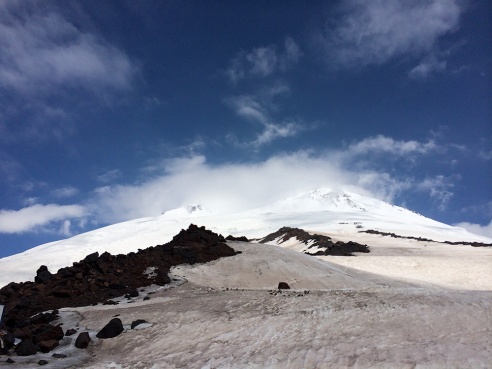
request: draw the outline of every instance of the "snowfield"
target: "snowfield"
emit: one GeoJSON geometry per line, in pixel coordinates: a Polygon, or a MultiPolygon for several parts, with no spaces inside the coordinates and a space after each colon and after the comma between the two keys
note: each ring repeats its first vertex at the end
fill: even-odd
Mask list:
{"type": "MultiPolygon", "coordinates": [[[[201,209],[186,208],[154,218],[146,218],[115,225],[64,240],[40,246],[25,253],[0,260],[0,269],[16,280],[31,279],[40,264],[49,265],[53,271],[94,251],[122,253],[165,242],[191,222],[224,234],[259,238],[284,226],[291,226],[328,235],[335,240],[352,241],[369,244],[371,252],[353,257],[331,256],[312,257],[301,252],[306,246],[292,239],[280,245],[234,242],[228,244],[243,253],[200,265],[183,265],[173,268],[172,273],[176,279],[187,282],[173,288],[159,288],[144,302],[145,291],[131,303],[109,306],[102,305],[61,309],[65,322],[79,327],[79,333],[87,329],[94,339],[87,350],[72,349],[70,340],[54,351],[69,354],[68,358],[49,361],[52,368],[126,368],[130,369],[195,368],[489,368],[492,360],[492,248],[442,244],[435,242],[393,238],[358,232],[370,229],[435,240],[492,242],[488,239],[439,223],[403,209],[358,195],[318,190],[267,207],[238,214],[216,215],[185,214],[201,209]],[[129,329],[117,337],[105,340],[95,339],[95,333],[117,314],[126,326],[140,318],[150,323],[139,329],[129,329]],[[292,289],[280,291],[276,289],[280,281],[287,282],[292,289]],[[178,213],[184,218],[171,218],[178,213]]],[[[15,358],[16,364],[4,364],[6,356],[0,357],[0,364],[13,368],[37,368],[40,354],[35,357],[15,358]]]]}
{"type": "MultiPolygon", "coordinates": [[[[151,246],[167,243],[182,229],[187,229],[191,222],[223,235],[245,236],[250,239],[263,237],[285,226],[301,228],[309,232],[323,233],[337,240],[349,240],[353,238],[370,246],[374,238],[358,232],[370,229],[395,233],[402,236],[422,237],[438,241],[471,241],[492,243],[492,239],[470,233],[463,229],[440,223],[400,207],[357,194],[346,192],[334,192],[329,189],[317,189],[305,194],[301,194],[260,208],[232,214],[216,214],[198,205],[185,207],[169,211],[159,216],[138,219],[112,225],[66,239],[45,244],[16,255],[0,259],[0,287],[12,281],[19,282],[34,279],[35,274],[40,265],[46,265],[50,271],[56,272],[60,268],[71,265],[93,252],[109,252],[113,254],[124,254],[151,246]]],[[[400,241],[390,240],[396,244],[400,241]]]]}

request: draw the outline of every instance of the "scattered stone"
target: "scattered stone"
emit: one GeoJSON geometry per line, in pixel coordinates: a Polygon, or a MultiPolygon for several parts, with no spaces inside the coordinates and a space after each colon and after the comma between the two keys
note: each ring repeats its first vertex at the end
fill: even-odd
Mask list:
{"type": "Polygon", "coordinates": [[[139,293],[137,289],[134,289],[128,293],[128,294],[124,297],[128,299],[130,298],[134,298],[139,296],[139,293]]]}
{"type": "Polygon", "coordinates": [[[142,299],[145,301],[150,300],[150,296],[146,296],[142,299]]]}
{"type": "Polygon", "coordinates": [[[121,319],[117,318],[114,318],[96,334],[96,337],[102,339],[112,338],[117,336],[123,332],[124,330],[121,319]]]}
{"type": "Polygon", "coordinates": [[[12,364],[10,363],[15,363],[15,361],[10,358],[9,357],[6,361],[6,363],[12,364]]]}
{"type": "Polygon", "coordinates": [[[88,346],[91,341],[91,339],[88,332],[81,332],[78,336],[75,342],[75,347],[80,349],[84,349],[88,347],[88,346]]]}
{"type": "Polygon", "coordinates": [[[143,323],[147,323],[147,321],[142,319],[140,319],[133,321],[131,324],[131,329],[133,329],[137,326],[143,323]]]}
{"type": "Polygon", "coordinates": [[[48,361],[44,360],[39,360],[38,363],[38,365],[42,365],[41,366],[49,364],[48,363],[48,361]]]}
{"type": "Polygon", "coordinates": [[[74,335],[77,331],[76,329],[70,328],[72,329],[68,329],[65,333],[65,336],[69,336],[74,335]]]}
{"type": "Polygon", "coordinates": [[[279,291],[281,289],[290,289],[290,287],[287,282],[279,282],[278,287],[279,291]]]}

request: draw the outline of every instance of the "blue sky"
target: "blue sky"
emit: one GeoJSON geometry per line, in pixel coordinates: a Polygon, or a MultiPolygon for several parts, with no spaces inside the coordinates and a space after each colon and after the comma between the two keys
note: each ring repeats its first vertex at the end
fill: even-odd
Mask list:
{"type": "Polygon", "coordinates": [[[0,258],[40,244],[132,218],[157,215],[176,207],[199,203],[216,213],[254,207],[318,187],[346,188],[404,206],[441,222],[460,225],[492,237],[492,42],[492,5],[487,1],[435,0],[398,1],[386,0],[309,1],[51,1],[5,0],[0,5],[0,258]]]}

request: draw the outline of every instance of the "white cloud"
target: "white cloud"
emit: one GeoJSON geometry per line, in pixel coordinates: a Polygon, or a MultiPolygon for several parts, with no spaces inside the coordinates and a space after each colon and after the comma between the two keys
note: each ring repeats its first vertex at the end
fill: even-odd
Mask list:
{"type": "Polygon", "coordinates": [[[268,110],[265,105],[259,103],[254,96],[246,95],[229,98],[227,101],[233,108],[237,115],[254,123],[259,123],[263,126],[263,130],[257,134],[256,139],[245,142],[239,142],[240,145],[246,145],[255,147],[259,147],[269,143],[279,138],[294,136],[304,128],[297,122],[293,120],[276,122],[270,115],[268,110]]]}
{"type": "Polygon", "coordinates": [[[80,218],[86,215],[86,210],[83,206],[77,205],[62,205],[52,204],[44,205],[37,204],[18,210],[0,210],[0,233],[21,233],[35,230],[39,227],[48,225],[54,222],[66,220],[68,218],[80,218]]]}
{"type": "Polygon", "coordinates": [[[473,233],[487,237],[492,238],[492,220],[488,225],[484,225],[476,224],[465,222],[455,224],[455,226],[464,228],[465,229],[472,233],[473,233]]]}
{"type": "Polygon", "coordinates": [[[59,14],[50,9],[43,10],[42,6],[23,5],[19,2],[12,2],[0,8],[0,16],[2,20],[0,24],[0,83],[4,88],[26,95],[52,93],[57,89],[69,86],[82,87],[96,94],[101,89],[128,89],[131,85],[136,69],[135,65],[125,53],[95,34],[83,31],[59,14]]]}
{"type": "Polygon", "coordinates": [[[454,194],[451,190],[454,186],[452,179],[442,175],[438,175],[433,178],[427,178],[416,185],[418,190],[428,191],[431,198],[437,205],[439,210],[444,211],[446,208],[449,201],[450,201],[454,194]]]}
{"type": "Polygon", "coordinates": [[[294,122],[283,122],[279,124],[268,123],[264,125],[264,129],[251,144],[256,147],[258,147],[269,143],[274,140],[278,138],[284,138],[294,136],[302,129],[298,123],[294,122]]]}
{"type": "Polygon", "coordinates": [[[96,176],[97,181],[104,183],[108,183],[113,181],[121,177],[123,175],[122,174],[121,170],[117,169],[112,169],[96,176]]]}
{"type": "Polygon", "coordinates": [[[68,237],[72,235],[71,230],[71,221],[69,220],[64,220],[58,232],[66,237],[68,237]]]}
{"type": "MultiPolygon", "coordinates": [[[[341,13],[336,21],[327,24],[326,33],[320,37],[329,63],[338,68],[357,68],[372,65],[381,65],[396,57],[408,56],[420,58],[437,53],[441,37],[454,31],[458,27],[460,16],[463,10],[458,0],[433,0],[411,1],[377,0],[370,1],[362,0],[349,0],[344,2],[340,9],[341,13]]],[[[425,69],[421,66],[420,73],[425,69]]]]}
{"type": "Polygon", "coordinates": [[[397,141],[392,138],[381,135],[373,137],[369,137],[357,142],[350,144],[346,152],[351,155],[364,155],[370,153],[388,153],[399,156],[404,156],[415,153],[418,154],[425,154],[437,149],[439,148],[433,140],[424,143],[413,140],[405,141],[397,141]]]}
{"type": "MultiPolygon", "coordinates": [[[[138,184],[116,185],[101,187],[94,190],[90,208],[101,222],[116,222],[140,217],[156,215],[181,206],[200,204],[214,212],[234,212],[267,204],[318,187],[344,188],[391,202],[404,196],[429,196],[439,209],[444,210],[453,195],[452,188],[458,178],[438,176],[422,178],[416,170],[409,173],[404,160],[405,171],[397,171],[398,162],[392,162],[387,167],[384,161],[385,156],[397,156],[405,160],[407,156],[417,156],[433,153],[438,145],[432,142],[401,141],[382,136],[357,141],[342,149],[320,152],[300,151],[272,156],[262,161],[252,163],[242,162],[215,164],[208,163],[204,156],[193,155],[165,160],[152,166],[152,172],[143,167],[146,177],[142,177],[138,184]],[[374,157],[373,152],[392,154],[374,157]]],[[[263,116],[262,110],[252,107],[253,113],[246,109],[244,115],[256,121],[263,116]]]]}
{"type": "Polygon", "coordinates": [[[256,207],[317,187],[326,187],[339,188],[346,184],[357,182],[351,173],[341,170],[324,157],[312,157],[306,152],[298,152],[288,155],[278,155],[261,162],[251,163],[229,163],[218,165],[210,165],[203,156],[197,156],[167,160],[163,163],[163,171],[160,175],[138,185],[115,186],[95,196],[93,203],[94,210],[103,221],[112,222],[152,215],[158,215],[165,211],[190,204],[200,204],[215,212],[237,211],[256,207]]]}
{"type": "Polygon", "coordinates": [[[421,61],[421,63],[412,69],[409,73],[409,77],[413,79],[418,79],[425,80],[431,73],[436,72],[442,72],[446,67],[446,61],[440,61],[434,57],[430,57],[432,58],[427,58],[421,61]]]}
{"type": "Polygon", "coordinates": [[[297,64],[302,54],[298,45],[292,38],[286,38],[284,46],[284,51],[279,53],[276,47],[272,45],[265,47],[254,48],[249,52],[241,51],[231,60],[230,65],[226,72],[231,82],[236,83],[243,79],[251,77],[266,77],[278,71],[285,71],[297,64]]]}
{"type": "Polygon", "coordinates": [[[27,206],[31,206],[38,203],[39,201],[39,197],[30,197],[24,200],[24,204],[27,206]]]}
{"type": "Polygon", "coordinates": [[[51,191],[51,195],[52,195],[58,198],[67,198],[72,197],[78,194],[79,193],[78,189],[75,188],[70,186],[66,186],[61,188],[55,189],[51,191]]]}
{"type": "Polygon", "coordinates": [[[413,179],[405,178],[396,178],[385,172],[379,172],[372,170],[374,171],[365,171],[358,174],[357,185],[360,187],[368,190],[379,198],[390,203],[392,203],[396,196],[411,189],[414,185],[413,179]]]}
{"type": "Polygon", "coordinates": [[[479,157],[487,161],[492,160],[492,150],[481,150],[479,153],[479,157]]]}

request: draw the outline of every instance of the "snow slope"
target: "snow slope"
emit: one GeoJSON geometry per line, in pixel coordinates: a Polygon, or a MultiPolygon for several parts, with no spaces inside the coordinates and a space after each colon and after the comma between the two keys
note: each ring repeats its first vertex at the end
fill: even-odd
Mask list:
{"type": "MultiPolygon", "coordinates": [[[[35,369],[40,358],[46,359],[53,368],[101,369],[252,368],[296,369],[301,368],[489,368],[492,357],[492,322],[490,315],[492,304],[492,291],[474,291],[474,280],[470,279],[465,290],[456,291],[358,271],[284,248],[261,244],[230,242],[231,246],[243,253],[200,265],[183,265],[173,268],[172,273],[189,281],[177,288],[159,289],[145,302],[146,291],[129,303],[114,306],[102,305],[61,309],[62,316],[77,316],[79,331],[89,331],[94,340],[87,351],[73,348],[73,344],[54,350],[68,355],[67,359],[53,360],[51,353],[23,358],[14,356],[16,363],[8,366],[17,369],[35,369]],[[99,340],[94,335],[114,316],[119,316],[126,326],[139,318],[150,322],[145,329],[128,330],[113,339],[99,340]],[[274,290],[279,281],[287,281],[293,289],[280,292],[274,290]]],[[[430,264],[433,280],[439,283],[441,276],[441,264],[434,267],[430,264]]],[[[464,247],[461,258],[474,253],[476,248],[464,247]]],[[[397,252],[411,263],[413,256],[402,254],[403,248],[397,252]]],[[[479,248],[489,253],[487,261],[490,267],[490,248],[479,248]]],[[[342,259],[365,259],[364,255],[342,259]]],[[[378,254],[379,262],[384,264],[384,255],[378,254]]],[[[74,326],[65,321],[64,327],[74,326]]],[[[400,277],[405,277],[404,267],[400,277]]]]}
{"type": "Polygon", "coordinates": [[[491,243],[492,239],[472,234],[461,228],[453,227],[429,219],[405,209],[368,197],[344,191],[335,192],[328,189],[318,189],[308,193],[304,193],[260,208],[233,214],[214,214],[198,205],[185,207],[167,212],[157,217],[142,218],[112,225],[66,239],[41,245],[20,254],[0,259],[0,286],[15,281],[33,280],[36,271],[40,265],[46,265],[53,272],[82,259],[89,253],[107,251],[113,254],[126,253],[150,246],[166,243],[182,229],[187,228],[190,223],[202,225],[225,236],[229,234],[251,238],[262,237],[284,226],[298,227],[309,231],[327,234],[336,239],[358,237],[358,242],[365,241],[369,244],[375,236],[359,234],[360,230],[374,229],[406,236],[423,237],[438,241],[474,241],[491,243]]]}

